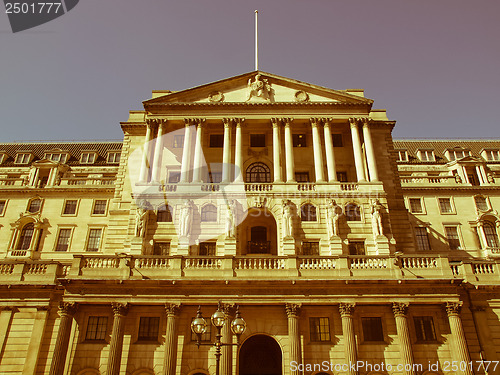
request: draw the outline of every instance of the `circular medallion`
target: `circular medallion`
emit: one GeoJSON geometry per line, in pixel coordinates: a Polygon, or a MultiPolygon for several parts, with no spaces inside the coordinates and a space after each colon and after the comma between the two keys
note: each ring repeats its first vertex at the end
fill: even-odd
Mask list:
{"type": "Polygon", "coordinates": [[[222,92],[211,92],[208,97],[210,102],[220,102],[224,100],[224,96],[222,92]]]}
{"type": "Polygon", "coordinates": [[[304,91],[300,90],[295,93],[295,100],[298,102],[304,102],[309,101],[309,97],[307,93],[304,91]]]}

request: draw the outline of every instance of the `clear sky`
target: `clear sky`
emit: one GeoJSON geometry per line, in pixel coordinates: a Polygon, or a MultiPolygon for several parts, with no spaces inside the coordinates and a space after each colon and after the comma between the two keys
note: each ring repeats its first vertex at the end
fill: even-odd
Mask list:
{"type": "Polygon", "coordinates": [[[398,138],[500,138],[499,96],[500,80],[500,1],[489,0],[181,0],[82,0],[73,10],[58,19],[28,31],[12,34],[6,13],[0,14],[0,100],[1,142],[26,140],[122,139],[119,122],[127,119],[129,110],[142,109],[141,101],[150,98],[153,89],[181,90],[254,70],[254,10],[259,9],[260,70],[336,89],[363,88],[366,96],[375,100],[374,108],[386,108],[390,119],[397,120],[394,136],[398,138]]]}

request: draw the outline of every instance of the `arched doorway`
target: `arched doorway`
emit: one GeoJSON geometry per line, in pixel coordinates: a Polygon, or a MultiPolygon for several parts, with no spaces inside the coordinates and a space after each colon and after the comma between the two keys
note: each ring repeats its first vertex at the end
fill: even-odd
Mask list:
{"type": "Polygon", "coordinates": [[[249,209],[246,217],[239,227],[240,233],[239,231],[240,254],[244,255],[245,254],[262,254],[277,255],[277,229],[276,222],[272,214],[266,208],[256,208],[254,207],[249,209]]]}
{"type": "Polygon", "coordinates": [[[255,335],[246,340],[241,347],[239,354],[239,375],[282,375],[282,354],[281,349],[277,342],[271,337],[264,335],[255,335]]]}

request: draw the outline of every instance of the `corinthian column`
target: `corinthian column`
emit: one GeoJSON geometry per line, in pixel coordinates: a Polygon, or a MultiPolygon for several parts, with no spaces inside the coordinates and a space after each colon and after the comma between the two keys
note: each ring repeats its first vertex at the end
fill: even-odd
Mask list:
{"type": "Polygon", "coordinates": [[[128,304],[118,303],[113,303],[111,304],[114,316],[112,332],[111,337],[107,370],[107,375],[119,375],[120,371],[120,367],[122,354],[125,320],[129,308],[128,304]]]}
{"type": "Polygon", "coordinates": [[[177,324],[178,314],[180,310],[180,304],[165,304],[167,319],[165,341],[165,351],[164,368],[163,375],[175,375],[176,373],[177,342],[177,324]]]}
{"type": "Polygon", "coordinates": [[[357,360],[356,338],[355,337],[353,321],[353,315],[355,304],[351,303],[340,303],[339,307],[339,311],[341,316],[342,322],[342,328],[344,340],[344,346],[345,358],[346,362],[349,366],[349,370],[347,372],[348,375],[356,375],[357,371],[351,368],[350,364],[355,364],[357,360]]]}
{"type": "Polygon", "coordinates": [[[201,181],[202,159],[203,152],[202,149],[202,143],[204,119],[196,119],[197,129],[196,134],[195,149],[193,167],[193,182],[200,183],[201,181]]]}
{"type": "Polygon", "coordinates": [[[76,312],[77,306],[75,303],[61,302],[59,308],[60,321],[50,370],[48,375],[63,375],[67,353],[74,313],[76,312]]]}
{"type": "MultiPolygon", "coordinates": [[[[454,348],[453,353],[455,353],[455,359],[458,363],[462,363],[462,362],[467,364],[471,361],[467,345],[464,331],[460,316],[460,311],[462,306],[462,302],[448,302],[446,305],[446,311],[448,316],[452,338],[454,343],[454,348]]],[[[458,373],[465,375],[473,375],[473,372],[468,365],[464,368],[459,365],[459,369],[458,373]]]]}
{"type": "Polygon", "coordinates": [[[271,118],[272,125],[273,129],[273,155],[274,177],[274,183],[282,182],[281,159],[280,150],[281,152],[280,133],[280,120],[276,118],[271,118]]]}
{"type": "Polygon", "coordinates": [[[235,152],[235,181],[239,182],[243,182],[243,163],[242,152],[243,148],[242,141],[242,126],[245,119],[243,118],[235,118],[234,120],[236,124],[236,129],[235,152]]]}
{"type": "MultiPolygon", "coordinates": [[[[299,332],[299,325],[300,305],[298,304],[286,304],[285,307],[288,319],[288,331],[290,350],[290,362],[301,363],[300,339],[299,332]]],[[[297,370],[295,371],[290,371],[290,375],[299,375],[299,371],[297,370]]]]}
{"type": "Polygon", "coordinates": [[[188,182],[189,178],[189,171],[191,159],[190,154],[191,156],[191,125],[195,125],[192,119],[184,119],[185,123],[185,131],[184,138],[183,151],[181,164],[181,168],[180,183],[184,183],[188,182]]]}
{"type": "MultiPolygon", "coordinates": [[[[232,343],[232,336],[230,324],[231,324],[231,317],[234,306],[233,304],[221,304],[222,309],[226,315],[226,321],[222,328],[222,342],[227,343],[232,343]]],[[[233,352],[232,345],[227,345],[222,347],[221,366],[221,375],[232,375],[232,356],[233,352]]]]}
{"type": "Polygon", "coordinates": [[[145,137],[144,142],[142,158],[141,167],[140,171],[139,182],[147,182],[148,167],[149,146],[151,138],[151,134],[152,128],[154,123],[152,119],[148,119],[147,122],[147,128],[145,137]]]}
{"type": "Polygon", "coordinates": [[[354,118],[349,118],[350,123],[352,140],[355,163],[357,178],[358,182],[362,181],[366,181],[363,162],[363,158],[361,145],[359,132],[358,125],[358,120],[354,118]]]}
{"type": "Polygon", "coordinates": [[[286,182],[295,182],[294,167],[293,145],[292,138],[291,129],[290,127],[293,120],[292,118],[283,118],[282,121],[284,122],[285,130],[285,145],[286,167],[286,182]]]}
{"type": "Polygon", "coordinates": [[[311,118],[310,120],[312,129],[313,151],[315,171],[316,178],[316,182],[324,182],[324,170],[322,154],[321,145],[321,140],[319,132],[319,128],[321,119],[316,118],[311,118]]]}
{"type": "Polygon", "coordinates": [[[161,155],[163,147],[163,137],[164,125],[167,121],[164,119],[156,119],[156,123],[158,124],[158,130],[157,134],[153,161],[152,178],[153,182],[157,182],[160,180],[161,166],[161,155]]]}
{"type": "Polygon", "coordinates": [[[232,120],[227,118],[223,118],[224,130],[224,134],[223,155],[222,178],[222,183],[230,183],[231,159],[231,126],[232,120]]]}
{"type": "Polygon", "coordinates": [[[333,182],[337,181],[336,170],[334,151],[331,130],[331,119],[324,119],[324,133],[326,153],[327,166],[328,178],[329,182],[333,182]]]}
{"type": "Polygon", "coordinates": [[[363,122],[363,134],[368,165],[368,169],[370,177],[370,181],[378,181],[378,173],[376,164],[375,155],[371,134],[370,125],[370,119],[364,117],[363,122]]]}
{"type": "Polygon", "coordinates": [[[403,363],[404,367],[403,370],[403,374],[408,375],[415,375],[414,366],[414,360],[409,333],[407,317],[408,303],[393,303],[393,311],[395,318],[397,330],[398,337],[400,342],[400,350],[403,363]]]}

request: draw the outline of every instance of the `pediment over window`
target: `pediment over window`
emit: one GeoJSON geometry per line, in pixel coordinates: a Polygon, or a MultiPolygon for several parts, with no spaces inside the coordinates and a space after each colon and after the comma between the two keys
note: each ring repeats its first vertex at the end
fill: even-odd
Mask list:
{"type": "Polygon", "coordinates": [[[484,160],[478,157],[468,155],[470,156],[466,156],[458,160],[455,160],[446,164],[449,166],[452,166],[457,164],[464,165],[468,165],[473,164],[471,165],[483,164],[485,163],[484,160]]]}

